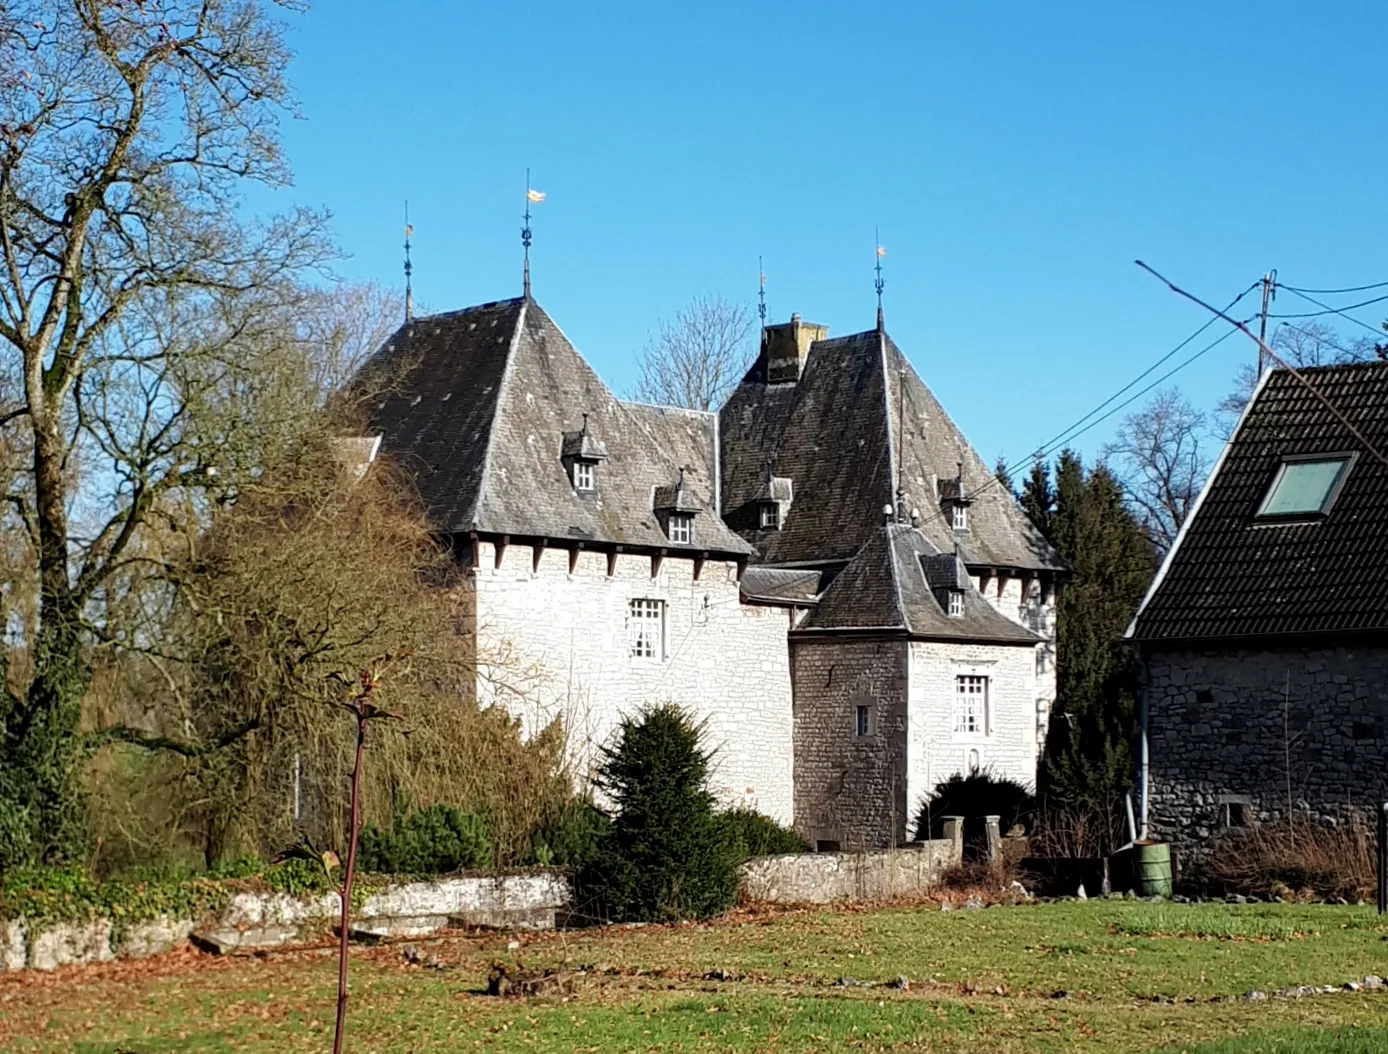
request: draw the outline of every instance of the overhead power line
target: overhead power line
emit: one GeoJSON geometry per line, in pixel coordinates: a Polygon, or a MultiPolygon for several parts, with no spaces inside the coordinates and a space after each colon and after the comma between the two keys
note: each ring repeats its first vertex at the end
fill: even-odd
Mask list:
{"type": "Polygon", "coordinates": [[[1294,287],[1280,283],[1280,287],[1293,292],[1322,295],[1337,295],[1353,293],[1388,287],[1388,282],[1380,282],[1371,284],[1339,289],[1321,289],[1294,287]]]}
{"type": "MultiPolygon", "coordinates": [[[[1186,347],[1217,320],[1212,318],[1167,352],[1136,377],[1076,421],[1035,450],[1003,468],[1007,476],[1039,459],[1044,459],[1064,445],[1070,443],[1121,411],[1232,336],[1234,331],[1230,330],[1198,350],[1161,376],[1116,405],[1111,405],[1186,347]]],[[[967,495],[970,501],[1002,482],[996,474],[967,495]]],[[[1229,302],[1225,310],[1233,307],[1262,283],[1259,279],[1229,302]]],[[[925,518],[922,524],[945,519],[944,511],[939,511],[925,518]]]]}
{"type": "Polygon", "coordinates": [[[1302,372],[1285,360],[1250,331],[1245,323],[1236,320],[1192,294],[1179,287],[1139,259],[1136,264],[1165,284],[1172,291],[1213,313],[1247,335],[1259,345],[1263,353],[1286,370],[1304,387],[1381,463],[1388,467],[1388,458],[1356,428],[1340,410],[1304,376],[1302,372]]]}
{"type": "Polygon", "coordinates": [[[1324,310],[1318,312],[1268,316],[1279,319],[1320,317],[1329,314],[1335,314],[1378,335],[1382,335],[1382,329],[1371,325],[1346,313],[1351,310],[1388,300],[1388,294],[1342,308],[1331,307],[1293,287],[1285,286],[1283,288],[1324,310]]]}

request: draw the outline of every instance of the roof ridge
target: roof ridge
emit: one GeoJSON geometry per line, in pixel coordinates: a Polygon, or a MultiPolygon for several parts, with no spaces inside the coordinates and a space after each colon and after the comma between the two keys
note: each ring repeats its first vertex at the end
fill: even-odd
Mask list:
{"type": "Polygon", "coordinates": [[[515,326],[507,349],[505,362],[494,401],[491,424],[487,430],[481,472],[469,520],[470,527],[474,530],[478,528],[481,509],[487,492],[498,426],[510,379],[514,370],[514,362],[521,334],[524,330],[528,305],[532,301],[527,297],[514,298],[520,300],[520,309],[517,313],[515,326]]]}

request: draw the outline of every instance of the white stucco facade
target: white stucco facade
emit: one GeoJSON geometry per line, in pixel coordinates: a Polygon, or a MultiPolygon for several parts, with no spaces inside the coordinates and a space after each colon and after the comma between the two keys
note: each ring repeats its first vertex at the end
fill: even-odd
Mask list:
{"type": "Polygon", "coordinates": [[[599,746],[609,743],[621,718],[651,704],[676,703],[705,723],[705,743],[713,752],[712,790],[725,806],[748,806],[789,825],[792,819],[791,691],[787,639],[791,615],[788,608],[747,604],[740,601],[735,563],[708,559],[695,580],[695,561],[682,557],[665,557],[654,575],[651,556],[617,553],[610,578],[607,553],[579,551],[571,574],[569,549],[543,549],[536,567],[531,545],[508,545],[497,568],[495,544],[482,542],[478,561],[463,588],[473,606],[479,656],[479,699],[485,704],[505,704],[532,734],[557,718],[564,721],[574,775],[580,782],[590,776],[599,746]],[[662,616],[657,655],[634,657],[629,630],[633,601],[655,601],[662,616]]]}

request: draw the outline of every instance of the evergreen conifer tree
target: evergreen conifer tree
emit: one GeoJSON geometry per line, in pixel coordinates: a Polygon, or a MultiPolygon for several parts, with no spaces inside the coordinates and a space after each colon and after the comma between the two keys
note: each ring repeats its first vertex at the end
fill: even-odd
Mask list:
{"type": "Polygon", "coordinates": [[[714,799],[707,789],[710,755],[701,746],[702,727],[675,705],[662,705],[621,721],[614,745],[605,748],[597,782],[616,808],[612,829],[602,841],[593,863],[579,877],[580,894],[597,914],[608,921],[668,921],[717,915],[733,905],[737,891],[737,853],[727,825],[714,810],[714,799]]]}
{"type": "Polygon", "coordinates": [[[1045,806],[1092,811],[1108,820],[1116,815],[1133,777],[1134,714],[1137,685],[1135,661],[1121,638],[1155,570],[1155,553],[1149,540],[1123,500],[1121,488],[1107,467],[1101,464],[1086,473],[1079,455],[1067,450],[1057,460],[1053,490],[1047,466],[1038,460],[1024,489],[1022,504],[1073,570],[1073,580],[1058,593],[1057,698],[1051,717],[1039,783],[1045,806]]]}

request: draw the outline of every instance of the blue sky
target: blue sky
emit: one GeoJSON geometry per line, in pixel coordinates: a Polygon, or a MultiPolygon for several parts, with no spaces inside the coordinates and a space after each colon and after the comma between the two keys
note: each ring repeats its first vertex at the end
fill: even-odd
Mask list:
{"type": "MultiPolygon", "coordinates": [[[[401,282],[402,200],[409,198],[415,231],[416,297],[436,311],[520,293],[519,219],[527,165],[549,200],[535,210],[534,293],[614,389],[626,390],[644,337],[696,293],[753,300],[759,254],[765,258],[771,319],[797,311],[842,335],[873,325],[873,226],[886,247],[886,325],[985,458],[1021,458],[1123,385],[1206,319],[1132,265],[1138,256],[1206,298],[1224,303],[1273,266],[1291,285],[1336,287],[1388,280],[1382,47],[1388,38],[1388,5],[1369,3],[942,3],[460,4],[414,0],[321,0],[291,30],[302,119],[285,124],[285,144],[298,181],[287,197],[333,210],[347,277],[401,282]]],[[[1175,378],[1199,406],[1213,407],[1254,347],[1231,338],[1175,378]]],[[[1091,455],[1111,433],[1112,420],[1077,441],[1091,455]]],[[[1385,314],[1376,306],[1358,314],[1375,325],[1385,314]]],[[[1284,293],[1278,311],[1305,307],[1284,293]]]]}

